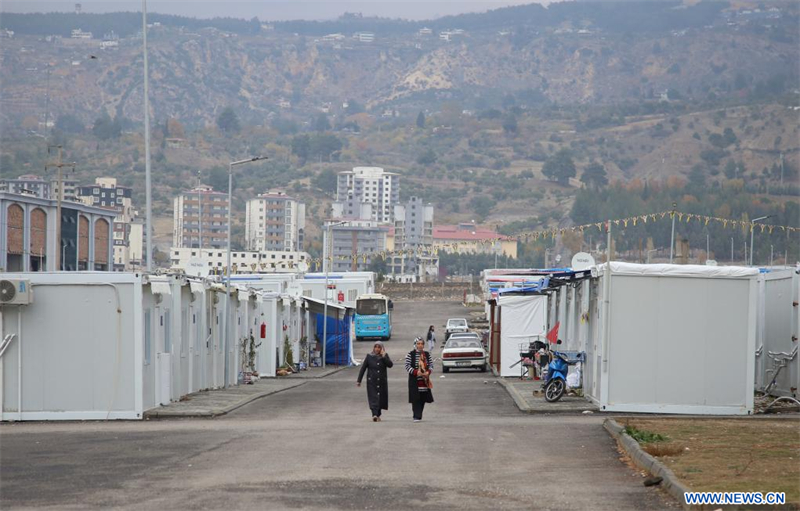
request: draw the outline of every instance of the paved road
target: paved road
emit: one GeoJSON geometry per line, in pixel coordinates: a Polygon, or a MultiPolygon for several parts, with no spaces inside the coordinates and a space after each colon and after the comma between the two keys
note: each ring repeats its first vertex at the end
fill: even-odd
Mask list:
{"type": "MultiPolygon", "coordinates": [[[[642,487],[642,479],[620,462],[614,445],[602,428],[600,417],[568,416],[528,416],[519,413],[503,389],[484,373],[455,371],[435,380],[435,403],[426,409],[424,423],[412,423],[401,362],[415,334],[421,335],[430,323],[440,327],[448,316],[463,316],[464,310],[456,303],[396,303],[395,336],[386,347],[398,364],[390,373],[390,409],[380,424],[371,422],[364,388],[355,388],[356,369],[349,369],[258,401],[222,418],[211,420],[167,420],[123,423],[15,424],[0,427],[0,508],[20,508],[231,509],[411,509],[424,506],[433,509],[656,509],[672,506],[659,491],[642,487]]],[[[369,351],[368,342],[356,346],[358,356],[369,351]]]]}

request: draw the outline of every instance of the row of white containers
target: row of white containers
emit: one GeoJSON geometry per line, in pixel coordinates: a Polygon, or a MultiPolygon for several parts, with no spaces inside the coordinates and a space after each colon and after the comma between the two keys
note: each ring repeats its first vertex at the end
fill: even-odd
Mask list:
{"type": "MultiPolygon", "coordinates": [[[[192,392],[237,384],[243,360],[241,343],[252,334],[261,345],[257,350],[256,367],[262,376],[273,376],[285,358],[284,339],[289,338],[297,362],[301,338],[315,327],[314,317],[305,305],[305,298],[324,297],[324,286],[316,293],[318,278],[289,275],[263,275],[241,276],[234,283],[230,304],[230,341],[225,349],[224,314],[227,296],[224,286],[212,280],[188,279],[182,275],[149,276],[136,273],[45,273],[3,274],[3,279],[29,280],[35,297],[30,305],[0,307],[0,334],[15,336],[0,360],[0,408],[3,420],[140,419],[144,411],[177,400],[192,392]]],[[[375,283],[370,276],[348,279],[359,294],[371,291],[375,283]]],[[[346,305],[330,306],[332,314],[346,305]]]]}
{"type": "Polygon", "coordinates": [[[779,359],[787,359],[771,391],[775,395],[796,395],[800,380],[800,357],[797,353],[798,337],[800,278],[794,270],[786,269],[763,273],[751,268],[680,265],[646,265],[612,262],[610,282],[608,265],[598,265],[597,278],[589,278],[561,287],[547,296],[502,297],[498,300],[503,337],[525,335],[517,327],[527,321],[510,313],[515,309],[526,312],[538,310],[541,335],[560,321],[561,349],[585,351],[587,359],[583,367],[584,392],[601,410],[652,413],[722,414],[748,414],[753,412],[754,390],[763,390],[772,380],[779,359]],[[537,307],[522,307],[520,300],[544,302],[537,307]]]}

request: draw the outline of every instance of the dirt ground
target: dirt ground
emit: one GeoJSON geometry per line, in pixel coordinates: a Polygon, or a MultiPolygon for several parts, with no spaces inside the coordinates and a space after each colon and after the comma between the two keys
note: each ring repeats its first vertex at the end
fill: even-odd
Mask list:
{"type": "Polygon", "coordinates": [[[786,492],[787,503],[800,504],[800,419],[721,419],[717,420],[699,419],[637,419],[620,420],[623,426],[630,425],[643,432],[665,435],[666,440],[650,443],[642,443],[643,448],[666,464],[685,483],[694,491],[741,491],[786,492]]]}

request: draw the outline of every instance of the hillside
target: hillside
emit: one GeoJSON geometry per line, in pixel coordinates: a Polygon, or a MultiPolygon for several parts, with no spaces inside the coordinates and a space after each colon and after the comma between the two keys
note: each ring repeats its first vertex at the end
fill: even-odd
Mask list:
{"type": "MultiPolygon", "coordinates": [[[[202,179],[224,190],[226,162],[248,154],[267,154],[272,160],[237,175],[235,208],[243,214],[243,201],[268,188],[281,186],[308,201],[312,251],[318,244],[315,225],[326,215],[333,172],[364,164],[381,165],[403,174],[402,196],[419,195],[435,204],[437,223],[475,219],[527,228],[570,224],[577,188],[597,184],[581,178],[594,162],[602,166],[605,178],[612,183],[671,183],[709,192],[738,180],[745,191],[778,204],[797,196],[798,140],[798,67],[797,4],[781,4],[760,16],[744,13],[749,4],[685,13],[675,1],[635,7],[640,29],[610,21],[608,3],[573,11],[528,6],[418,24],[352,17],[327,24],[297,22],[269,25],[231,20],[203,21],[166,17],[149,31],[153,135],[154,198],[161,246],[169,245],[172,195],[202,179]],[[561,181],[543,173],[543,167],[561,154],[568,154],[577,171],[561,181]],[[375,25],[375,42],[319,37],[337,31],[367,28],[375,25]],[[230,107],[242,130],[218,127],[218,116],[230,107]],[[436,33],[461,26],[466,29],[445,42],[436,33]],[[417,33],[423,25],[433,27],[431,36],[417,33]],[[783,183],[778,167],[784,161],[783,183]]],[[[18,29],[13,39],[3,39],[0,67],[0,121],[2,128],[0,176],[40,173],[47,156],[44,136],[66,145],[69,159],[79,162],[75,177],[87,181],[98,175],[114,175],[134,189],[137,202],[143,204],[141,44],[127,16],[85,18],[96,33],[106,22],[120,30],[119,46],[101,50],[99,41],[48,37],[49,23],[68,15],[17,15],[0,22],[18,29]],[[45,130],[45,116],[56,126],[45,130]]],[[[235,237],[240,240],[243,226],[236,225],[235,237]]]]}

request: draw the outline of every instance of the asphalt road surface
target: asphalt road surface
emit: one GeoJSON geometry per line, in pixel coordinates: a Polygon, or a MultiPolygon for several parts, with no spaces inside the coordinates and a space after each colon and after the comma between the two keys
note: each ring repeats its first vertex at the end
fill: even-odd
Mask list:
{"type": "MultiPolygon", "coordinates": [[[[469,509],[661,509],[675,506],[659,490],[643,487],[641,477],[622,463],[598,416],[533,416],[520,414],[504,390],[487,373],[454,371],[442,378],[439,364],[435,368],[434,403],[425,408],[424,422],[413,424],[402,363],[415,335],[423,335],[430,323],[440,328],[448,318],[466,314],[460,304],[395,302],[394,337],[386,348],[396,365],[389,373],[390,407],[380,423],[372,423],[364,388],[355,388],[355,367],[260,400],[222,418],[126,422],[56,423],[21,423],[0,426],[0,508],[224,509],[469,509]]],[[[362,342],[355,347],[358,359],[372,347],[362,342]]]]}

